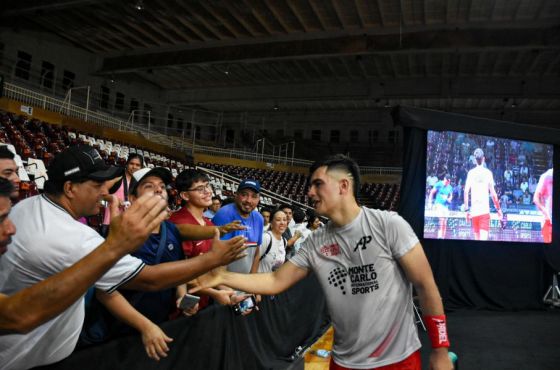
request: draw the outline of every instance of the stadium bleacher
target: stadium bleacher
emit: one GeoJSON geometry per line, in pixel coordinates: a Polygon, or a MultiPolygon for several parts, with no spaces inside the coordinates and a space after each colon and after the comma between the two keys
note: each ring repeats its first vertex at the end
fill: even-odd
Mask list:
{"type": "MultiPolygon", "coordinates": [[[[161,166],[169,168],[174,176],[189,166],[184,162],[170,158],[161,153],[155,153],[145,148],[130,146],[124,142],[113,141],[109,138],[93,136],[85,132],[74,131],[70,128],[4,112],[0,112],[0,142],[14,146],[17,153],[26,164],[25,171],[31,181],[22,181],[20,195],[21,199],[37,194],[42,188],[46,177],[45,170],[54,156],[68,146],[83,143],[91,144],[109,164],[123,166],[129,153],[138,153],[144,156],[147,167],[161,166]]],[[[239,179],[252,178],[259,180],[263,188],[278,195],[278,199],[285,198],[303,204],[308,204],[308,198],[306,194],[306,175],[299,173],[260,169],[223,164],[199,163],[201,167],[229,175],[239,179]]],[[[398,184],[374,183],[363,183],[360,200],[362,204],[378,209],[395,210],[398,205],[400,188],[398,184]]],[[[224,198],[233,195],[236,188],[234,183],[224,181],[216,176],[210,175],[217,194],[224,198]]],[[[272,199],[265,197],[262,203],[270,206],[275,203],[272,199]]],[[[175,200],[176,192],[171,188],[172,204],[179,204],[175,200]]],[[[96,226],[98,222],[92,219],[92,225],[96,226]]]]}

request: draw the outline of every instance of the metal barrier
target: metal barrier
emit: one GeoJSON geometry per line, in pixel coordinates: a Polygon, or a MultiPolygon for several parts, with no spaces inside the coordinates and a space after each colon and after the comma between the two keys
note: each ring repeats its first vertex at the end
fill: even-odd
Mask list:
{"type": "MultiPolygon", "coordinates": [[[[191,142],[182,138],[166,135],[164,133],[152,130],[140,125],[113,117],[107,114],[89,110],[60,99],[51,97],[42,93],[18,86],[5,81],[3,93],[5,97],[27,104],[88,122],[118,130],[142,135],[145,138],[184,153],[189,152],[193,154],[196,153],[254,161],[261,161],[266,163],[308,167],[312,165],[313,161],[270,155],[264,155],[256,151],[252,152],[207,146],[195,145],[191,142]]],[[[402,169],[397,167],[369,167],[365,166],[361,168],[361,174],[398,175],[402,175],[402,169]]]]}

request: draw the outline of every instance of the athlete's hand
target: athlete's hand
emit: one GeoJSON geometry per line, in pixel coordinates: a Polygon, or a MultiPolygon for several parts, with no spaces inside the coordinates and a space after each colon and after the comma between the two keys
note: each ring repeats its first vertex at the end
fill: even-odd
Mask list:
{"type": "Polygon", "coordinates": [[[220,236],[218,230],[216,230],[212,243],[211,250],[206,254],[209,255],[216,261],[217,265],[226,265],[234,261],[246,256],[245,249],[248,248],[244,245],[245,243],[245,238],[242,236],[238,236],[233,238],[229,240],[222,241],[219,237],[220,236]]]}
{"type": "Polygon", "coordinates": [[[196,279],[190,282],[189,285],[193,284],[193,288],[189,289],[189,294],[193,294],[201,290],[215,287],[223,283],[223,275],[227,272],[225,266],[221,266],[210,271],[205,274],[200,276],[196,279]]]}
{"type": "Polygon", "coordinates": [[[447,348],[437,348],[432,350],[430,355],[429,364],[429,370],[453,370],[454,367],[449,357],[447,348]]]}
{"type": "Polygon", "coordinates": [[[222,236],[229,233],[234,231],[245,230],[247,226],[242,225],[240,220],[236,220],[232,222],[218,227],[221,236],[222,236]]]}

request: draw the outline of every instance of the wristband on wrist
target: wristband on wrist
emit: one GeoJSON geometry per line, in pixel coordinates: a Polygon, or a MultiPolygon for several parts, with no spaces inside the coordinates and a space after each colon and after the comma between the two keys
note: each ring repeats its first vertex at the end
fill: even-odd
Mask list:
{"type": "Polygon", "coordinates": [[[432,348],[449,347],[450,345],[448,338],[447,328],[446,323],[446,315],[425,315],[424,319],[427,330],[432,346],[432,348]]]}

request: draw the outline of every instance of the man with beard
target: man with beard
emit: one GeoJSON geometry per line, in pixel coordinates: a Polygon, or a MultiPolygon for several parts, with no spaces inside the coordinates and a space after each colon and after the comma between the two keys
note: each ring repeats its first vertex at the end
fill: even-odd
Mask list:
{"type": "Polygon", "coordinates": [[[0,148],[0,177],[4,178],[10,181],[13,185],[13,189],[10,195],[11,200],[14,202],[18,201],[20,179],[18,173],[18,168],[16,163],[14,159],[15,157],[14,153],[9,150],[7,145],[2,145],[0,148]]]}
{"type": "Polygon", "coordinates": [[[212,220],[215,225],[225,225],[234,221],[239,221],[247,229],[234,232],[222,237],[222,240],[226,240],[239,235],[246,237],[246,243],[249,247],[247,250],[247,256],[228,265],[228,271],[243,273],[257,272],[259,264],[259,247],[262,243],[263,226],[264,222],[261,214],[255,210],[260,200],[260,184],[257,180],[247,179],[240,183],[234,197],[234,202],[220,208],[212,220]]]}
{"type": "MultiPolygon", "coordinates": [[[[167,214],[166,208],[167,204],[161,199],[147,196],[138,200],[137,204],[124,214],[114,218],[110,227],[116,232],[113,236],[84,258],[65,270],[31,286],[9,296],[0,294],[0,332],[5,333],[15,332],[26,333],[59,314],[80,298],[86,291],[97,280],[113,265],[125,255],[134,251],[146,237],[149,229],[163,220],[167,214]],[[121,234],[121,230],[128,230],[132,235],[121,234]]],[[[0,255],[4,254],[16,230],[9,217],[11,206],[10,198],[13,191],[12,182],[0,177],[0,255]]]]}
{"type": "MultiPolygon", "coordinates": [[[[106,242],[96,231],[77,221],[81,217],[97,214],[100,209],[100,201],[108,196],[106,181],[115,178],[122,170],[107,165],[95,149],[85,144],[66,149],[56,156],[48,169],[49,180],[45,183],[45,193],[21,201],[12,212],[11,219],[19,229],[6,253],[0,260],[0,292],[10,295],[59,273],[69,267],[101,245],[115,239],[128,243],[139,238],[128,230],[118,230],[115,237],[110,234],[106,242]]],[[[216,236],[220,233],[214,228],[197,227],[206,235],[216,235],[211,252],[193,259],[164,263],[153,266],[146,265],[141,259],[126,255],[122,258],[98,280],[94,279],[95,286],[110,293],[122,286],[132,290],[155,291],[176,286],[220,265],[224,265],[244,256],[242,238],[221,242],[216,236]]],[[[84,303],[79,294],[78,299],[57,316],[25,335],[13,334],[0,336],[0,366],[3,370],[33,367],[57,362],[68,356],[74,350],[84,319],[84,303]]],[[[180,231],[182,237],[193,237],[188,228],[180,231]]],[[[147,229],[146,237],[155,225],[147,229]]],[[[160,213],[155,207],[151,212],[160,213]]],[[[150,197],[161,199],[150,193],[150,197]]]]}
{"type": "Polygon", "coordinates": [[[407,222],[396,213],[360,207],[357,202],[360,177],[357,164],[345,155],[337,155],[313,164],[311,168],[308,194],[318,215],[330,218],[329,224],[311,234],[295,256],[274,272],[245,275],[219,269],[198,278],[200,286],[194,290],[220,284],[258,294],[275,295],[289,288],[313,271],[325,293],[335,335],[330,369],[404,369],[417,370],[421,369],[420,346],[413,310],[412,285],[417,291],[433,348],[430,358],[430,370],[449,370],[453,368],[447,350],[449,344],[442,302],[427,259],[416,236],[407,222]]]}

